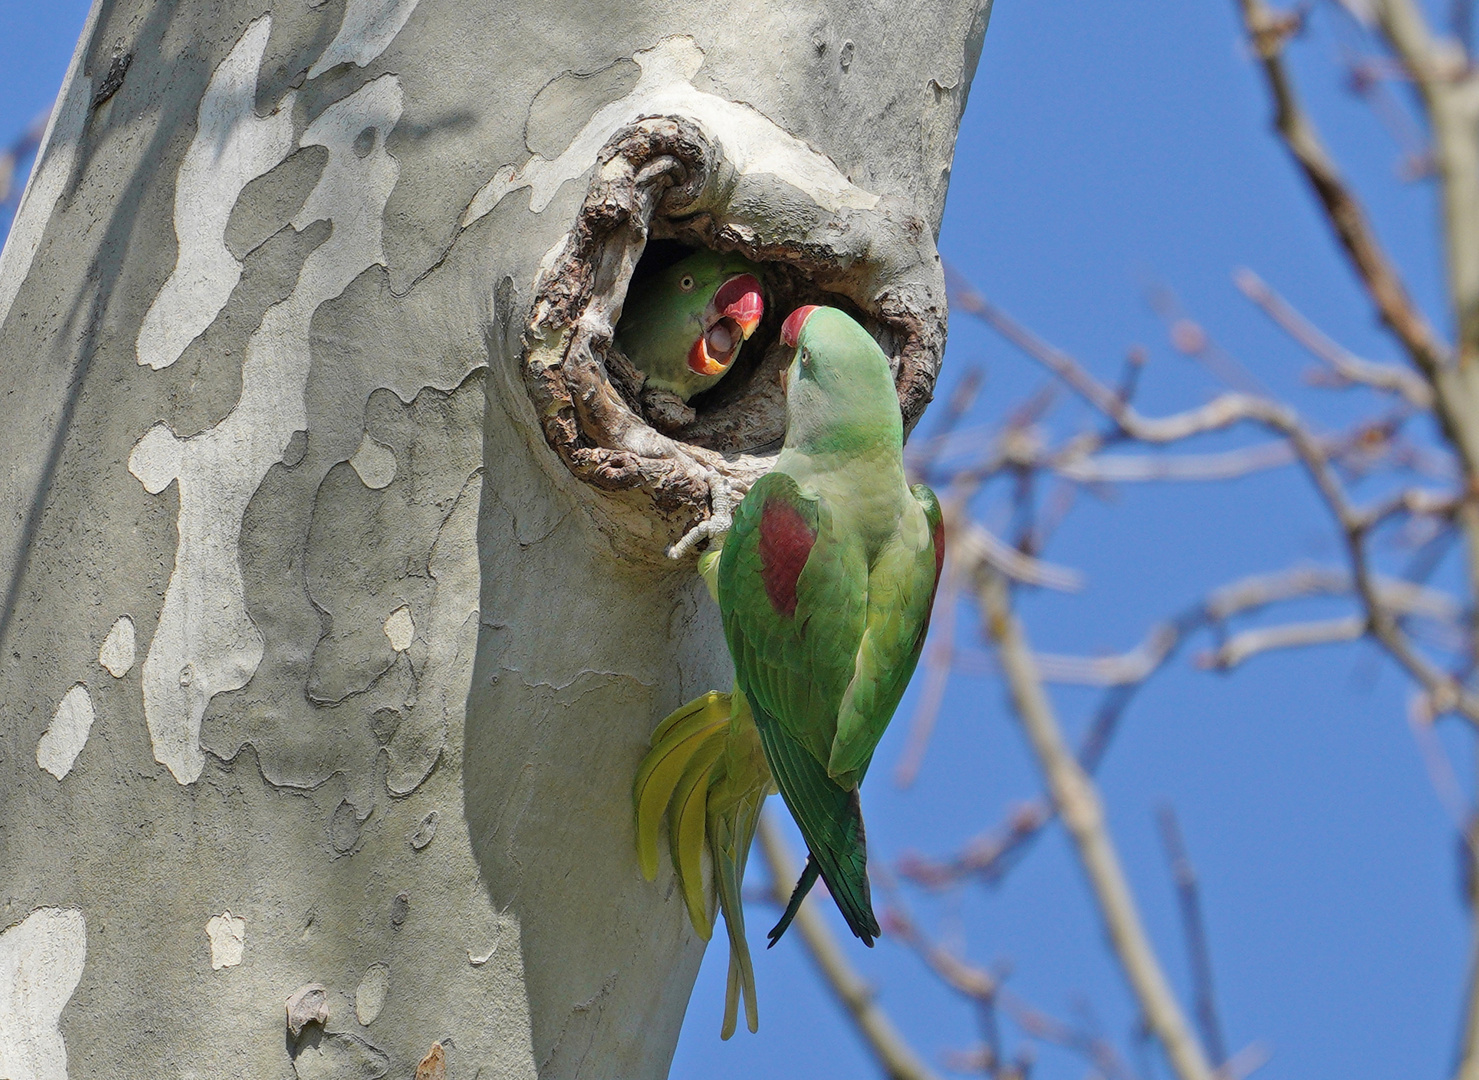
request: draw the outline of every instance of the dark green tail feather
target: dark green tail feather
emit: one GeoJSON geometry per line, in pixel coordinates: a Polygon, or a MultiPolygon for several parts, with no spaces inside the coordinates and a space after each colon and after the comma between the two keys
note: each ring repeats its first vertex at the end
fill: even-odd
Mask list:
{"type": "MultiPolygon", "coordinates": [[[[750,698],[752,709],[774,780],[804,838],[817,869],[852,932],[870,947],[881,931],[871,905],[871,896],[866,870],[866,841],[857,791],[844,789],[829,777],[824,766],[750,698]]],[[[772,933],[772,945],[789,922],[785,918],[772,933]]],[[[799,895],[792,898],[799,905],[799,895]]]]}
{"type": "Polygon", "coordinates": [[[773,947],[790,925],[798,911],[802,902],[813,886],[819,875],[819,867],[814,857],[809,854],[803,872],[794,887],[786,907],[779,921],[768,933],[768,948],[773,947]]]}

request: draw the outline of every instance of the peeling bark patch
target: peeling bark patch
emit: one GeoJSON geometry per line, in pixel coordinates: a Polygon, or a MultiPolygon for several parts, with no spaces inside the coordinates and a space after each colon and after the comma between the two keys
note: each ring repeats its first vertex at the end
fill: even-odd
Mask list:
{"type": "Polygon", "coordinates": [[[378,1017],[383,1007],[389,989],[389,969],[386,964],[376,963],[366,970],[355,992],[355,1013],[360,1025],[369,1026],[378,1017]]]}
{"type": "Polygon", "coordinates": [[[731,164],[742,175],[773,173],[805,192],[813,201],[835,211],[844,207],[872,209],[879,197],[850,184],[832,162],[752,108],[700,91],[691,83],[705,56],[692,37],[667,37],[652,48],[637,52],[633,57],[642,72],[629,94],[597,111],[561,155],[552,159],[536,156],[518,168],[507,164],[477,193],[463,218],[464,226],[487,214],[509,193],[522,187],[531,187],[530,210],[542,213],[563,184],[584,174],[595,163],[602,148],[620,128],[645,115],[684,115],[722,136],[731,164]]]}
{"type": "Polygon", "coordinates": [[[226,59],[216,68],[199,106],[196,134],[181,164],[176,183],[174,225],[179,247],[175,268],[147,312],[136,341],[137,362],[157,370],[174,364],[192,340],[204,332],[226,304],[244,269],[224,241],[231,211],[245,186],[283,162],[292,148],[294,92],[290,91],[272,114],[259,118],[254,111],[257,87],[257,74],[271,32],[272,18],[266,14],[250,24],[226,59]]]}
{"type": "Polygon", "coordinates": [[[210,943],[212,970],[218,970],[240,964],[243,958],[245,930],[246,924],[244,919],[232,915],[228,910],[208,920],[205,930],[210,943]]]}
{"type": "Polygon", "coordinates": [[[312,79],[340,64],[351,63],[363,67],[380,55],[401,30],[420,0],[349,0],[336,37],[309,71],[308,78],[312,79]]]}
{"type": "Polygon", "coordinates": [[[114,678],[121,678],[131,670],[136,658],[135,625],[130,616],[124,615],[115,620],[99,651],[98,662],[114,678]]]}
{"type": "Polygon", "coordinates": [[[81,978],[86,952],[86,932],[83,914],[76,909],[42,908],[29,915],[24,921],[0,933],[0,1075],[9,1080],[67,1080],[67,1053],[59,1025],[61,1014],[81,978]]]}
{"type": "Polygon", "coordinates": [[[423,1059],[419,1062],[413,1080],[446,1080],[447,1072],[445,1052],[441,1043],[436,1041],[431,1047],[423,1059]]]}
{"type": "Polygon", "coordinates": [[[63,697],[48,726],[38,742],[36,756],[38,765],[59,780],[63,779],[71,770],[86,741],[95,718],[95,710],[89,693],[84,685],[80,683],[70,688],[63,697]]]}
{"type": "Polygon", "coordinates": [[[390,918],[392,927],[397,930],[404,924],[409,910],[409,891],[401,891],[392,899],[390,918]]]}
{"type": "Polygon", "coordinates": [[[301,144],[326,146],[330,154],[321,177],[292,224],[299,230],[323,218],[334,222],[330,237],[307,256],[292,294],[268,311],[247,345],[239,404],[219,425],[182,440],[161,424],[149,430],[130,456],[129,469],[153,493],[178,480],[179,511],[176,559],[156,631],[143,666],[144,705],[155,756],[184,785],[199,779],[205,760],[199,741],[201,720],[212,695],[244,687],[263,659],[264,640],[246,612],[239,554],[242,519],[250,498],[274,464],[282,459],[295,432],[308,428],[304,394],[310,360],[309,332],[313,313],[322,303],[339,295],[368,266],[383,265],[382,214],[399,173],[399,164],[384,151],[384,138],[401,116],[402,95],[398,78],[386,74],[325,109],[304,133],[301,144]],[[355,137],[369,125],[382,131],[376,150],[362,159],[352,150],[355,137]]]}
{"type": "Polygon", "coordinates": [[[373,440],[367,432],[355,454],[349,459],[350,464],[365,486],[373,490],[379,490],[386,487],[394,480],[396,473],[396,461],[394,451],[390,448],[373,440]]]}
{"type": "Polygon", "coordinates": [[[415,627],[409,606],[403,605],[394,610],[385,621],[384,632],[394,651],[402,653],[409,649],[414,639],[415,627]]]}
{"type": "Polygon", "coordinates": [[[329,1010],[327,988],[317,983],[302,986],[288,998],[286,1004],[286,1020],[288,1029],[294,1037],[301,1035],[303,1028],[310,1023],[326,1024],[329,1018],[329,1010]]]}

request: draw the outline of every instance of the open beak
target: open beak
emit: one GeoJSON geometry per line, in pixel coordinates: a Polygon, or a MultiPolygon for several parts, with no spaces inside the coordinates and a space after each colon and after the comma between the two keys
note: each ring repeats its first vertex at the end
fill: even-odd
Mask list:
{"type": "Polygon", "coordinates": [[[704,331],[695,341],[689,352],[687,360],[690,369],[702,375],[718,375],[731,364],[743,342],[751,336],[763,317],[764,303],[760,283],[752,274],[741,274],[726,280],[716,292],[703,314],[704,331]]]}

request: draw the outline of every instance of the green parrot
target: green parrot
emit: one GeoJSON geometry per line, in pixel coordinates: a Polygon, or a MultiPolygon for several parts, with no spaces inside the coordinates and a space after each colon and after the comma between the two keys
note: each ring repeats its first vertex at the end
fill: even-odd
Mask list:
{"type": "MultiPolygon", "coordinates": [[[[744,998],[747,1026],[752,1033],[758,1030],[758,1012],[753,968],[745,934],[741,889],[747,858],[765,798],[775,790],[746,698],[737,689],[731,694],[711,691],[677,709],[660,723],[651,736],[652,749],[640,766],[634,785],[638,856],[643,875],[651,882],[657,875],[660,823],[667,816],[671,856],[692,926],[705,941],[713,935],[701,855],[706,842],[711,856],[713,887],[724,915],[731,950],[721,1039],[731,1038],[736,1026],[739,999],[744,998]]],[[[713,593],[718,563],[718,550],[711,550],[700,559],[700,571],[713,593]]]]}
{"type": "Polygon", "coordinates": [[[764,313],[761,268],[737,254],[701,249],[663,270],[634,284],[627,297],[617,329],[617,342],[632,364],[647,375],[646,386],[670,392],[684,401],[716,384],[730,370],[743,345],[757,327],[764,313]]]}
{"type": "Polygon", "coordinates": [[[639,867],[649,882],[657,877],[660,826],[666,816],[671,856],[691,923],[705,941],[713,934],[701,853],[708,846],[714,891],[725,918],[731,951],[722,1038],[732,1036],[742,996],[750,1032],[759,1029],[753,968],[745,934],[740,886],[764,799],[778,787],[806,839],[810,857],[782,918],[768,936],[774,945],[820,874],[854,932],[868,944],[880,932],[869,898],[864,837],[857,788],[919,658],[943,559],[943,525],[938,501],[925,485],[906,486],[902,464],[902,422],[886,357],[863,328],[837,309],[808,306],[791,313],[781,335],[797,353],[787,374],[787,437],[775,468],[754,485],[735,512],[732,526],[699,561],[699,570],[720,607],[737,678],[732,693],[711,691],[675,710],[657,726],[633,784],[639,867]]]}
{"type": "Polygon", "coordinates": [[[943,524],[938,501],[928,487],[907,485],[902,458],[902,418],[887,358],[866,330],[839,309],[806,305],[787,316],[781,337],[796,353],[786,373],[787,434],[775,467],[753,486],[736,510],[718,560],[717,595],[738,688],[749,705],[770,772],[809,849],[807,865],[769,942],[777,941],[820,874],[852,931],[870,947],[880,930],[871,905],[858,787],[919,659],[943,560],[943,524]]]}

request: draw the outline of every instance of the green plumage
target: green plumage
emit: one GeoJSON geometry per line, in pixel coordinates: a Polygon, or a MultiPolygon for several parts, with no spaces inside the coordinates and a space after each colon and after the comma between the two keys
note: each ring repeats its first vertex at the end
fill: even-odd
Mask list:
{"type": "Polygon", "coordinates": [[[666,818],[671,857],[690,920],[701,938],[711,937],[713,900],[723,912],[731,947],[722,1038],[733,1034],[742,998],[750,1031],[758,1027],[753,967],[745,936],[740,886],[765,796],[778,788],[810,848],[807,865],[781,921],[770,933],[772,945],[788,925],[807,890],[820,874],[853,931],[869,945],[880,930],[871,906],[858,787],[918,661],[939,572],[944,538],[939,503],[926,486],[906,486],[902,462],[902,423],[886,357],[863,328],[835,308],[801,309],[792,315],[799,337],[787,382],[787,438],[775,468],[755,484],[736,511],[721,548],[703,555],[698,568],[718,602],[737,676],[734,693],[709,692],[679,708],[657,726],[633,787],[639,865],[649,881],[658,873],[661,826],[666,818]],[[707,848],[712,873],[706,889],[703,854],[707,848]]]}
{"type": "Polygon", "coordinates": [[[857,790],[919,658],[937,577],[939,505],[927,488],[906,486],[902,462],[902,424],[886,357],[862,327],[838,310],[820,307],[804,320],[787,386],[788,422],[787,441],[774,469],[756,484],[737,510],[720,559],[718,597],[739,687],[749,699],[771,772],[822,876],[855,934],[870,944],[879,931],[871,906],[866,870],[866,845],[857,790]]]}
{"type": "Polygon", "coordinates": [[[684,401],[718,383],[731,368],[744,343],[738,335],[720,370],[705,375],[690,367],[689,356],[695,345],[723,316],[712,307],[715,296],[725,283],[736,276],[750,274],[763,283],[763,270],[738,254],[701,249],[678,262],[632,285],[617,327],[617,343],[633,365],[647,375],[647,386],[673,393],[684,401]]]}

